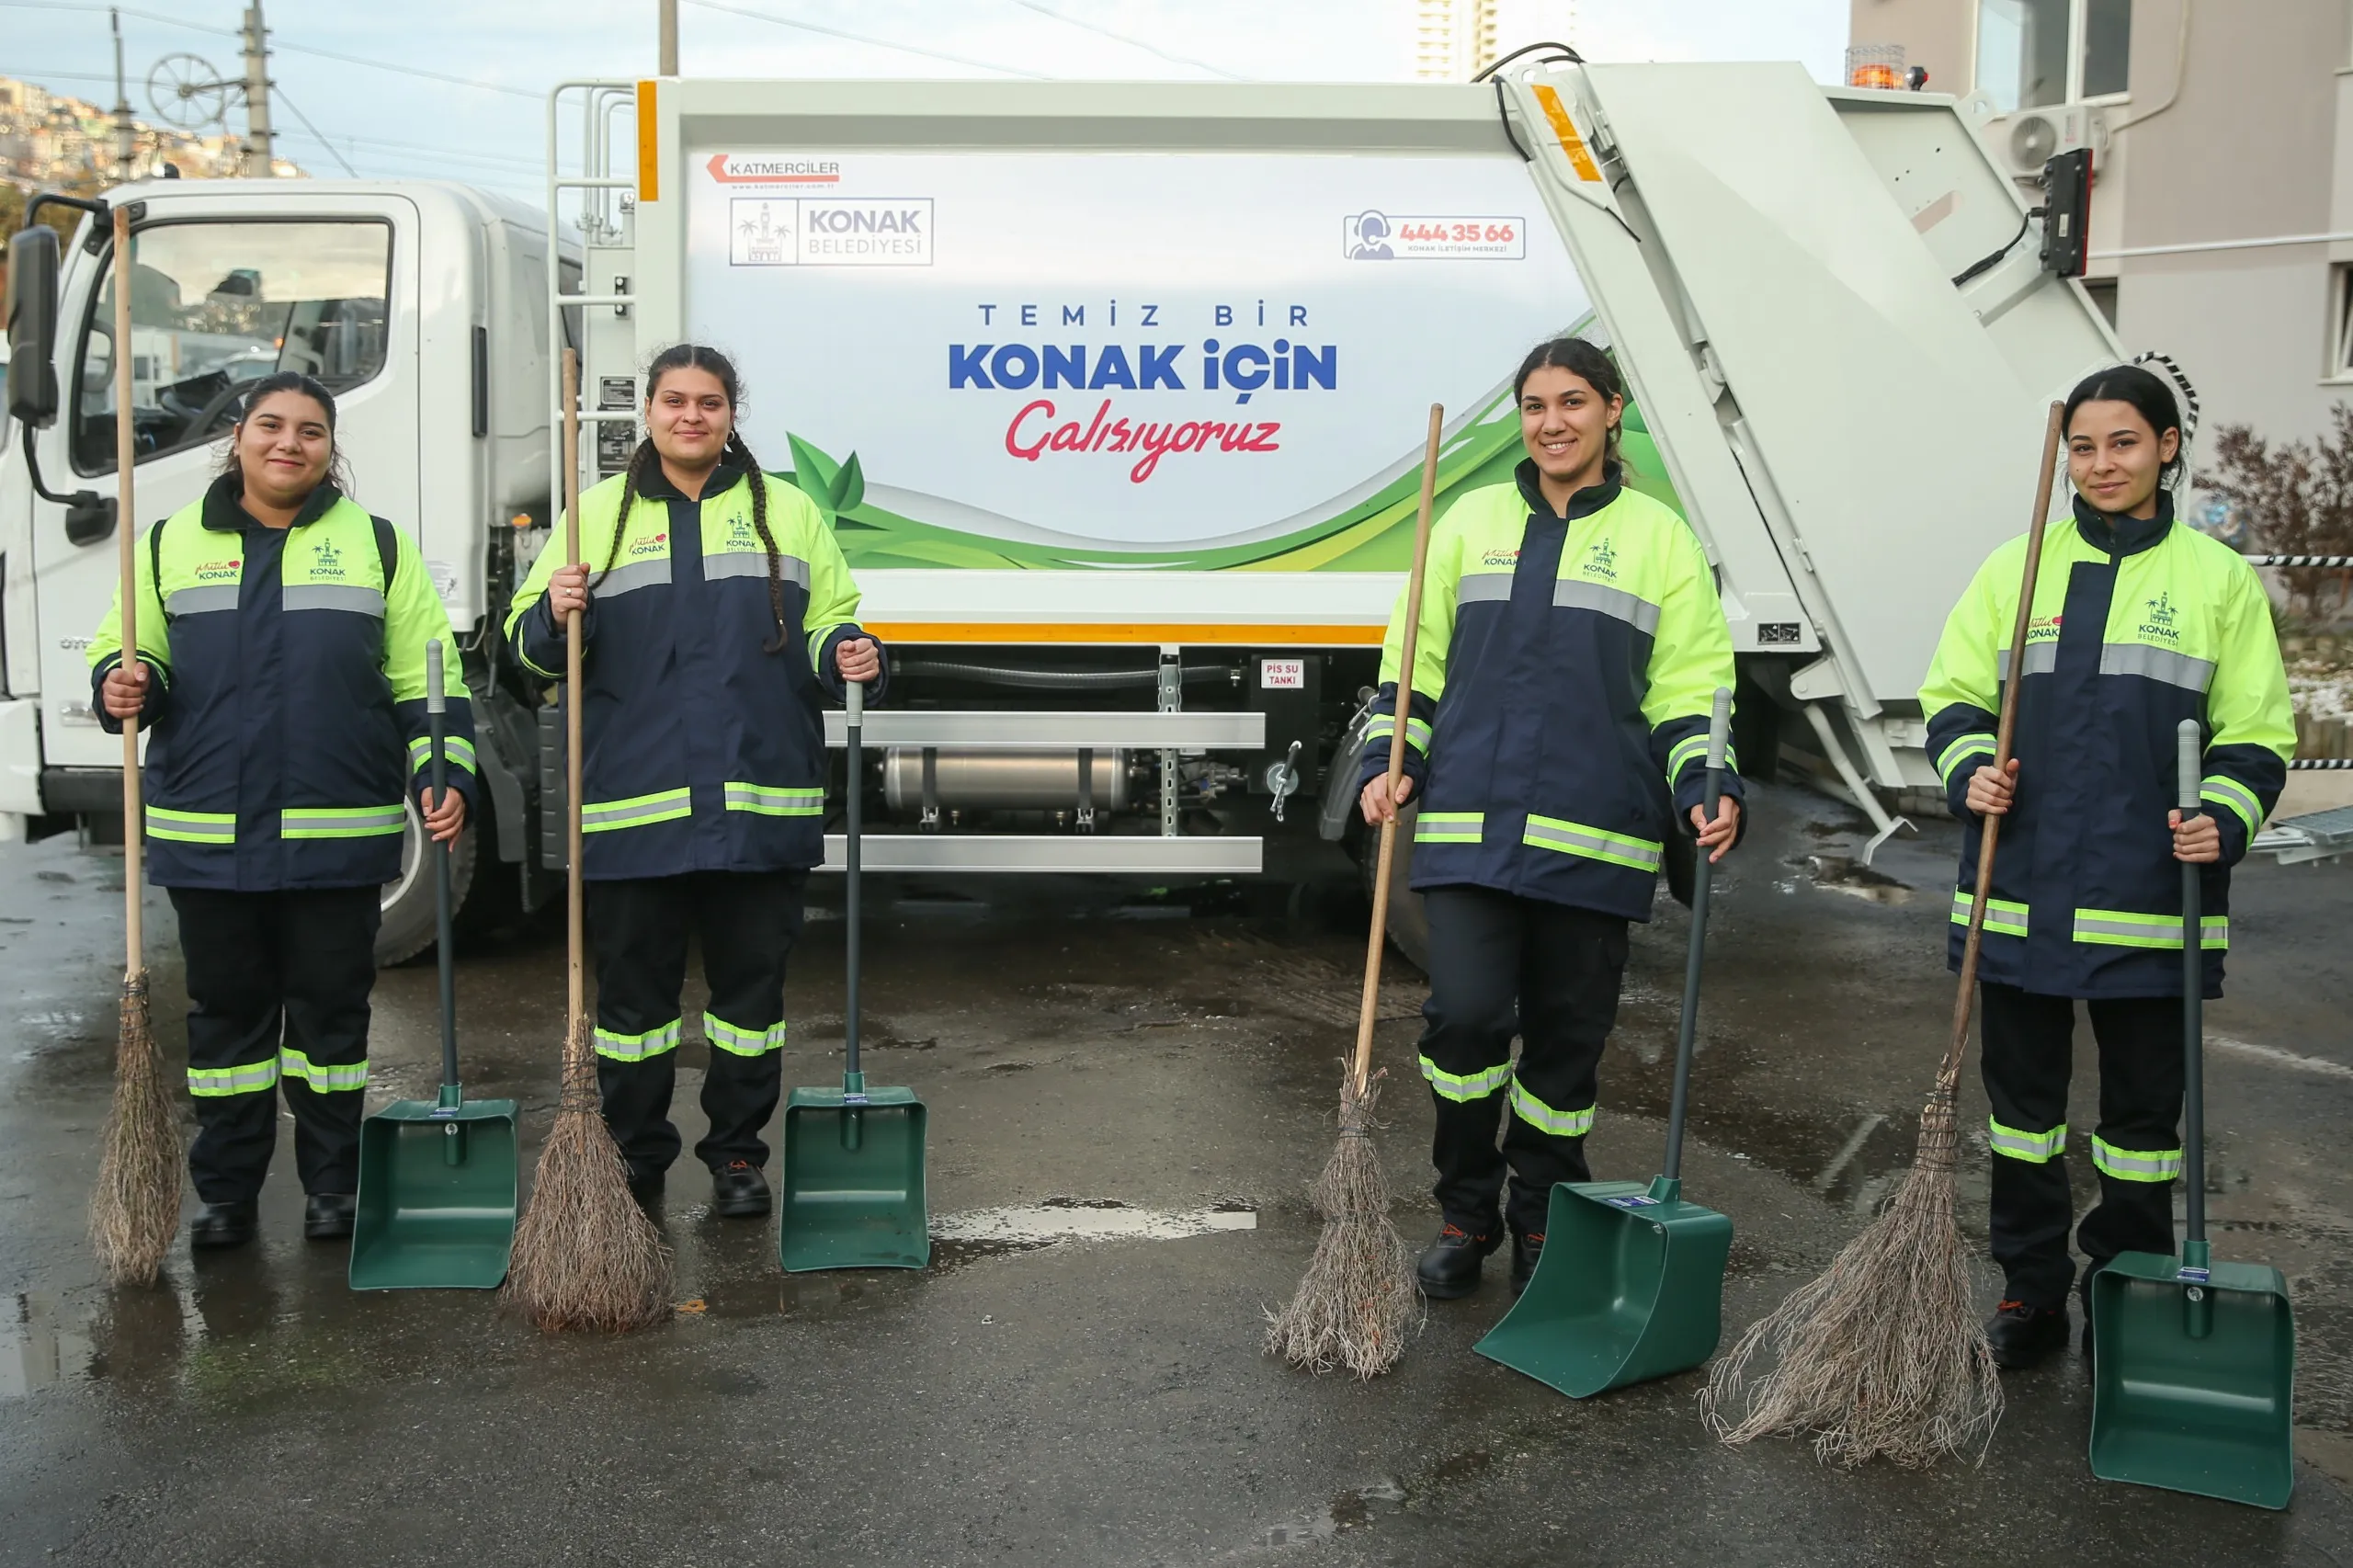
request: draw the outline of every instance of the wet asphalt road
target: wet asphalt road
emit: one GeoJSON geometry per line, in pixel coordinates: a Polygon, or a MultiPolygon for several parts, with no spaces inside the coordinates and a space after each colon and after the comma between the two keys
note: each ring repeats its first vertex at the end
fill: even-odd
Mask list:
{"type": "MultiPolygon", "coordinates": [[[[2084,1464],[2088,1392],[2073,1356],[2008,1381],[2010,1406],[1984,1466],[1838,1473],[1788,1442],[1726,1451],[1698,1424],[1695,1373],[1576,1403],[1469,1352],[1506,1306],[1499,1259],[1480,1296],[1436,1306],[1404,1362],[1373,1385],[1298,1375],[1259,1354],[1260,1310],[1290,1293],[1315,1234],[1302,1188],[1329,1151],[1336,1069],[1352,1034],[1364,910],[1347,872],[1177,898],[1086,882],[875,887],[867,950],[870,1078],[915,1085],[930,1106],[934,1218],[1060,1199],[1165,1212],[1255,1210],[1257,1227],[1165,1239],[948,1241],[923,1274],[780,1276],[767,1225],[714,1220],[690,1156],[674,1174],[665,1210],[684,1307],[671,1324],[629,1340],[544,1339],[478,1295],[353,1296],[339,1247],[302,1244],[287,1125],[254,1249],[192,1261],[182,1241],[157,1291],[106,1292],[80,1235],[111,1064],[121,861],[56,840],[0,847],[0,981],[15,1024],[0,1051],[0,1562],[1127,1563],[2006,1562],[2060,1553],[2080,1561],[2337,1563],[2353,1551],[2353,1179],[2343,1153],[2353,1101],[2353,868],[2246,868],[2234,898],[2231,996],[2210,1010],[2210,1182],[2218,1256],[2277,1263],[2291,1279],[2301,1331],[2299,1493],[2284,1516],[2091,1481],[2084,1464]]],[[[1733,1333],[1825,1263],[1905,1161],[1951,1005],[1941,937],[1952,826],[1882,853],[1883,881],[1839,874],[1861,840],[1836,806],[1779,789],[1719,889],[1686,1190],[1736,1219],[1725,1317],[1733,1333]]],[[[472,1092],[521,1098],[531,1141],[551,1110],[563,997],[561,938],[528,934],[464,955],[459,1001],[472,1092]]],[[[1666,904],[1637,941],[1592,1148],[1598,1176],[1647,1176],[1658,1159],[1686,920],[1666,904]]],[[[1410,1238],[1427,1233],[1427,1103],[1411,1065],[1418,979],[1401,971],[1378,1040],[1395,1121],[1381,1141],[1410,1238]]],[[[795,961],[786,1083],[827,1083],[838,1071],[841,924],[820,914],[795,961]]],[[[437,1051],[430,963],[386,972],[379,988],[372,1101],[430,1090],[437,1051]]],[[[182,1049],[168,905],[150,916],[159,1029],[175,1059],[182,1049]]],[[[678,1122],[691,1146],[701,1046],[683,1052],[678,1122]]],[[[1963,1225],[1983,1236],[1983,1153],[1965,1165],[1963,1225]]],[[[2092,1122],[2086,1038],[2075,1121],[2092,1122]]],[[[1972,1064],[1964,1119],[1984,1126],[1972,1064]]]]}

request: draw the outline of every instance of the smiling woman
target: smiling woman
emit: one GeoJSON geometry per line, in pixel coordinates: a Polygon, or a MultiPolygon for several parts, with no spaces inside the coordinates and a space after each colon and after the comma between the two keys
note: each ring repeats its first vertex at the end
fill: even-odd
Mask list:
{"type": "Polygon", "coordinates": [[[1593,343],[1571,336],[1539,345],[1512,381],[1526,456],[1510,483],[1463,494],[1432,531],[1407,713],[1395,711],[1406,609],[1392,617],[1362,765],[1360,805],[1367,822],[1384,822],[1415,801],[1412,888],[1424,893],[1431,988],[1418,1062],[1434,1096],[1440,1230],[1416,1267],[1424,1293],[1439,1300],[1470,1294],[1508,1224],[1515,1293],[1534,1275],[1555,1184],[1592,1179],[1584,1148],[1597,1112],[1598,1062],[1615,1017],[1632,921],[1648,919],[1669,835],[1687,833],[1717,859],[1736,841],[1743,789],[1731,773],[1713,817],[1702,804],[1714,694],[1733,683],[1733,650],[1708,563],[1691,529],[1667,506],[1627,487],[1618,453],[1625,401],[1617,366],[1593,343]],[[1391,796],[1388,756],[1398,743],[1407,746],[1398,793],[1391,796]]]}
{"type": "MultiPolygon", "coordinates": [[[[2172,1183],[2182,1175],[2183,864],[2200,868],[2201,991],[2219,997],[2229,941],[2229,873],[2278,800],[2296,736],[2268,595],[2246,561],[2220,541],[2177,524],[2167,482],[2180,473],[2181,422],[2173,391],[2146,369],[2125,365],[2097,372],[2074,388],[2063,411],[2074,517],[2048,528],[2019,669],[2003,646],[2017,623],[2025,540],[2011,540],[1989,559],[1949,617],[1921,696],[1928,744],[1957,818],[2002,821],[1979,959],[1984,1080],[1991,1105],[1991,1246],[2007,1285],[1988,1335],[1998,1365],[2029,1367],[2068,1342],[2067,1294],[2079,1280],[2067,1240],[2074,1213],[2064,1157],[2075,999],[2085,1000],[2100,1054],[2100,1119],[2088,1142],[2101,1197],[2076,1232],[2087,1302],[2091,1276],[2121,1252],[2174,1253],[2172,1183]],[[1994,767],[2003,689],[2018,683],[2015,744],[2006,767],[1994,767]],[[2177,778],[2177,730],[2187,722],[2203,738],[2196,777],[2177,778]]],[[[1967,833],[1954,896],[1949,960],[1961,963],[1982,836],[1967,833]]]]}
{"type": "Polygon", "coordinates": [[[381,887],[399,876],[411,798],[434,840],[456,841],[475,788],[471,710],[460,659],[446,659],[446,753],[453,789],[429,790],[428,644],[454,647],[454,631],[413,538],[354,504],[339,481],[335,394],[301,371],[280,370],[233,386],[226,463],[201,497],[148,530],[132,545],[135,646],[124,648],[119,592],[89,647],[94,708],[110,731],[134,717],[148,736],[143,831],[151,881],[168,890],[176,913],[189,999],[188,1081],[200,1127],[188,1158],[203,1210],[190,1230],[194,1246],[235,1247],[253,1239],[282,1094],[294,1120],[308,1237],[331,1240],[351,1234],[381,887]]]}

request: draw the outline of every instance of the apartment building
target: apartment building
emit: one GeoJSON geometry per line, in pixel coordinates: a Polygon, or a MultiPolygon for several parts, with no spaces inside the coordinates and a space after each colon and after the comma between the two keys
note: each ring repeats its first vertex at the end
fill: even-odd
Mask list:
{"type": "Polygon", "coordinates": [[[2176,356],[2200,389],[2207,422],[2245,423],[2271,438],[2306,437],[2323,428],[2336,402],[2353,403],[2353,4],[2346,0],[1851,0],[1851,44],[1902,47],[1904,66],[1927,69],[1927,90],[1982,96],[1990,143],[2025,176],[2051,152],[2087,144],[2094,153],[2089,290],[2109,313],[2128,351],[2158,347],[2176,356]]]}

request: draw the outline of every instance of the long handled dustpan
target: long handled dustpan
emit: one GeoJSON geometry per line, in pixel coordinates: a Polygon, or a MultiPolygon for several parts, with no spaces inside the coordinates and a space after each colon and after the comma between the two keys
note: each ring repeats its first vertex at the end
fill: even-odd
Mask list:
{"type": "Polygon", "coordinates": [[[842,1088],[795,1087],[788,1097],[783,1126],[779,1260],[786,1272],[871,1267],[925,1267],[930,1254],[925,1180],[926,1111],[909,1087],[867,1085],[859,1067],[863,685],[847,685],[846,1066],[842,1088]]]}
{"type": "MultiPolygon", "coordinates": [[[[1663,1173],[1650,1182],[1560,1183],[1551,1195],[1543,1252],[1526,1290],[1506,1317],[1474,1346],[1475,1351],[1576,1398],[1688,1369],[1708,1359],[1720,1339],[1722,1284],[1733,1229],[1728,1216],[1683,1199],[1679,1176],[1711,878],[1711,859],[1703,850],[1697,858],[1686,975],[1663,1173]]],[[[1731,692],[1717,689],[1707,751],[1707,817],[1717,815],[1730,718],[1731,692]]]]}
{"type": "MultiPolygon", "coordinates": [[[[2281,1271],[2267,1266],[2211,1261],[2204,1215],[2201,911],[2199,866],[2184,863],[2183,967],[2186,1074],[2185,1156],[2187,1236],[2180,1257],[2130,1252],[2114,1258],[2091,1279],[2090,1309],[2095,1362],[2089,1464],[2097,1478],[2184,1492],[2275,1509],[2286,1507],[2293,1486],[2292,1410],[2295,1341],[2292,1310],[2281,1271]]],[[[2199,810],[2201,753],[2200,724],[2185,720],[2180,726],[2178,790],[2185,818],[2199,810]]]]}
{"type": "MultiPolygon", "coordinates": [[[[507,1275],[517,1221],[517,1102],[507,1099],[466,1101],[459,1081],[454,1010],[454,969],[449,848],[426,839],[420,851],[433,858],[436,869],[442,1071],[437,1101],[399,1100],[366,1120],[361,1129],[359,1180],[347,1279],[353,1289],[495,1289],[507,1275]]],[[[427,644],[427,697],[433,787],[437,802],[447,791],[442,646],[438,639],[427,644]]]]}

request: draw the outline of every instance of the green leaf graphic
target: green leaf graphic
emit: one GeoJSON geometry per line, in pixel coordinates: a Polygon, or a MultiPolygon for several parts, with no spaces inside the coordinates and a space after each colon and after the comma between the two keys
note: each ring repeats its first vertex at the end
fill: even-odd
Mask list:
{"type": "Polygon", "coordinates": [[[849,455],[832,483],[832,506],[837,513],[856,508],[863,500],[865,486],[861,465],[858,455],[854,452],[849,455]]]}

